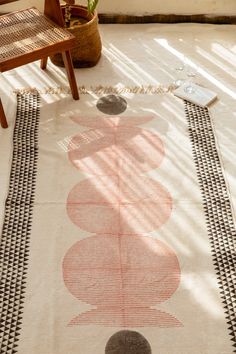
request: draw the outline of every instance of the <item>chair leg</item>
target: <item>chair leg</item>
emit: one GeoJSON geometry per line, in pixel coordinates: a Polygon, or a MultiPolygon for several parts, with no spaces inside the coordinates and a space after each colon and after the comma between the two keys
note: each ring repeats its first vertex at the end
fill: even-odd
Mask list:
{"type": "Polygon", "coordinates": [[[48,57],[41,59],[41,64],[40,65],[41,69],[45,70],[47,66],[47,63],[48,57]]]}
{"type": "Polygon", "coordinates": [[[0,123],[3,129],[4,128],[8,128],[8,125],[5,114],[2,103],[1,98],[0,101],[0,123]]]}
{"type": "Polygon", "coordinates": [[[66,69],[69,82],[73,98],[76,100],[80,99],[79,98],[79,95],[77,85],[75,76],[74,71],[73,65],[70,52],[68,51],[66,51],[62,53],[62,55],[64,63],[66,69]]]}

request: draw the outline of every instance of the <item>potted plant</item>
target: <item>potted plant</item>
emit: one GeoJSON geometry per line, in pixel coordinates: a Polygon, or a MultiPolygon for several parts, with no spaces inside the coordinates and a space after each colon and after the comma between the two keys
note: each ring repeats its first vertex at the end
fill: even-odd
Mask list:
{"type": "MultiPolygon", "coordinates": [[[[64,0],[67,4],[60,6],[62,7],[62,11],[65,21],[66,28],[76,37],[77,43],[75,48],[71,52],[73,64],[75,68],[90,67],[95,66],[100,59],[102,47],[101,40],[98,28],[98,16],[96,11],[96,7],[99,0],[87,0],[87,6],[79,5],[75,4],[75,0],[64,0]]],[[[60,66],[64,66],[61,54],[57,54],[50,58],[54,64],[60,66]]]]}

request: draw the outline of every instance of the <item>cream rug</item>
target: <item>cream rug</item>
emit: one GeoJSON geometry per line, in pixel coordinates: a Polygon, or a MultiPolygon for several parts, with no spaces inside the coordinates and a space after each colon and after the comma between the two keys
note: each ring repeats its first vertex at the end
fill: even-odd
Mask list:
{"type": "Polygon", "coordinates": [[[235,305],[234,248],[235,230],[231,206],[209,111],[187,103],[178,100],[180,121],[173,121],[165,106],[175,100],[172,95],[123,95],[83,96],[80,102],[72,102],[69,97],[60,103],[56,112],[50,105],[39,106],[39,94],[18,94],[17,116],[13,139],[13,156],[1,243],[1,353],[43,354],[76,353],[84,354],[149,353],[232,353],[235,340],[235,305]]]}

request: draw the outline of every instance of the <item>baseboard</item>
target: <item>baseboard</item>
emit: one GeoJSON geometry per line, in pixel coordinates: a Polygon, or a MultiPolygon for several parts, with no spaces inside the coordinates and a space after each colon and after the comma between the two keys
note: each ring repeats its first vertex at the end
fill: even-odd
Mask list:
{"type": "Polygon", "coordinates": [[[220,24],[236,24],[236,15],[232,16],[226,15],[216,15],[196,14],[188,15],[166,14],[140,15],[140,16],[133,15],[119,14],[112,14],[101,13],[99,16],[99,22],[103,24],[119,24],[152,23],[172,23],[193,22],[197,23],[220,24]]]}
{"type": "MultiPolygon", "coordinates": [[[[115,14],[114,14],[99,13],[98,15],[99,19],[99,23],[104,24],[127,24],[162,23],[191,23],[189,22],[196,23],[221,24],[236,24],[236,15],[228,16],[230,15],[216,15],[196,14],[188,15],[166,14],[140,15],[115,14]]],[[[0,12],[0,16],[6,14],[6,12],[0,12]]],[[[15,0],[10,0],[9,2],[17,1],[15,0]]]]}

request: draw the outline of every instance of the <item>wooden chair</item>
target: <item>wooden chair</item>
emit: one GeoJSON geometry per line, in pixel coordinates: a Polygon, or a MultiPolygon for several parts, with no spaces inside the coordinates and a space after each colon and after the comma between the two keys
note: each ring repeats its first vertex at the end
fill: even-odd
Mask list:
{"type": "MultiPolygon", "coordinates": [[[[44,15],[34,7],[0,16],[0,73],[40,59],[41,59],[41,69],[46,69],[48,57],[56,53],[62,53],[63,58],[73,98],[77,100],[79,97],[70,51],[74,47],[76,39],[71,33],[64,29],[64,21],[61,10],[59,0],[45,0],[44,15]]],[[[2,103],[0,98],[0,123],[3,128],[7,128],[8,126],[2,103]]],[[[0,4],[15,1],[13,0],[0,0],[0,4]]]]}

